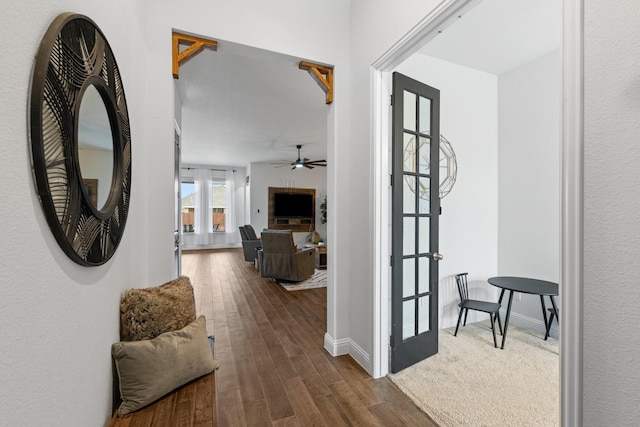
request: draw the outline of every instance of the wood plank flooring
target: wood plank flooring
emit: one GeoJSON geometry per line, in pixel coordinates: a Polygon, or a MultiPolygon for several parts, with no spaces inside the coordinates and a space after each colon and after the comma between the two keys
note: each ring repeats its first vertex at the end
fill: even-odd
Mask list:
{"type": "Polygon", "coordinates": [[[197,313],[206,315],[208,333],[215,336],[215,356],[221,367],[215,374],[216,415],[219,426],[438,426],[418,408],[387,378],[373,380],[350,356],[332,357],[322,348],[326,328],[326,288],[288,292],[272,280],[261,278],[251,263],[245,262],[241,249],[183,252],[182,273],[190,278],[194,286],[197,313]]]}

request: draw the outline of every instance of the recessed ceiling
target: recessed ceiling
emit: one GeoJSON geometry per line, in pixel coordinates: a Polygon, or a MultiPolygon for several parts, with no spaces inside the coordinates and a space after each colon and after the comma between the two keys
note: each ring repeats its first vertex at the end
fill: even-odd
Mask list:
{"type": "Polygon", "coordinates": [[[420,53],[471,68],[498,75],[508,71],[561,47],[562,11],[562,0],[483,0],[421,49],[420,53]]]}
{"type": "Polygon", "coordinates": [[[313,160],[326,159],[326,128],[328,107],[325,103],[325,94],[306,71],[298,69],[298,63],[303,59],[218,40],[218,51],[205,50],[180,67],[180,77],[176,82],[182,105],[182,163],[189,164],[244,167],[253,162],[295,161],[297,157],[296,145],[302,144],[302,156],[313,160]]]}

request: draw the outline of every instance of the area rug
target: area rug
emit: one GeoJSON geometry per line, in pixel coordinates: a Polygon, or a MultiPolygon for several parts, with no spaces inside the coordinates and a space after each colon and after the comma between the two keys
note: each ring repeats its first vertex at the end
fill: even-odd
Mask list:
{"type": "Polygon", "coordinates": [[[457,337],[452,336],[455,328],[441,330],[439,334],[439,353],[396,374],[389,374],[389,378],[435,421],[442,427],[456,426],[559,426],[559,358],[558,341],[553,338],[543,341],[543,335],[510,324],[504,350],[494,348],[489,323],[482,322],[460,327],[457,337]]]}
{"type": "Polygon", "coordinates": [[[327,286],[327,274],[326,270],[320,270],[316,269],[314,273],[310,278],[300,282],[290,282],[274,280],[282,286],[288,291],[293,291],[316,288],[321,288],[327,286]]]}

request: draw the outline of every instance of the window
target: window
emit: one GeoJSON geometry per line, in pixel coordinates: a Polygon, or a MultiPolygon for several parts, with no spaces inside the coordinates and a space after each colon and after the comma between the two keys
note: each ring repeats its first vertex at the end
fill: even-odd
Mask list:
{"type": "Polygon", "coordinates": [[[209,182],[209,187],[210,191],[209,194],[210,208],[212,220],[212,231],[217,232],[224,232],[226,229],[226,211],[227,191],[225,179],[213,178],[209,182]]]}
{"type": "Polygon", "coordinates": [[[181,219],[183,232],[191,233],[194,232],[195,218],[195,184],[193,178],[184,178],[181,183],[181,200],[182,204],[181,219]]]}
{"type": "Polygon", "coordinates": [[[215,170],[196,168],[182,168],[181,173],[181,199],[182,207],[181,211],[182,233],[193,233],[195,245],[207,245],[214,242],[213,234],[231,232],[233,228],[233,212],[231,208],[233,204],[233,171],[215,170]]]}

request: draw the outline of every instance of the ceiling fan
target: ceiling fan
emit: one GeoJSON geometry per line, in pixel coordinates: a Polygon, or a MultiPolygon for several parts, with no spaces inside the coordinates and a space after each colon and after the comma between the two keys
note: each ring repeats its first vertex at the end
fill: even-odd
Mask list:
{"type": "Polygon", "coordinates": [[[306,158],[301,158],[300,151],[303,145],[296,145],[298,152],[298,156],[296,160],[290,163],[286,163],[286,164],[281,166],[286,166],[288,165],[293,166],[292,169],[300,168],[305,167],[312,170],[316,166],[327,167],[327,163],[326,160],[315,160],[311,161],[310,159],[306,158]]]}

